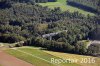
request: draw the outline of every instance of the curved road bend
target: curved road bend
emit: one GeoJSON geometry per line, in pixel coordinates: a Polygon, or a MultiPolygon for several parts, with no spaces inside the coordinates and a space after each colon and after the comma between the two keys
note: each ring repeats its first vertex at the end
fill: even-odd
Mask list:
{"type": "Polygon", "coordinates": [[[93,40],[92,42],[92,40],[88,43],[87,48],[91,45],[94,44],[100,44],[100,41],[98,40],[93,40]]]}

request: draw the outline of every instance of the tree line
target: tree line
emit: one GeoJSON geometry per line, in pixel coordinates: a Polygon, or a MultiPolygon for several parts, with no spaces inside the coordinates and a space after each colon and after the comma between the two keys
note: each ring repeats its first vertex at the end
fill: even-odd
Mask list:
{"type": "Polygon", "coordinates": [[[30,2],[31,4],[31,2],[40,3],[52,2],[56,2],[58,0],[0,0],[0,2],[19,2],[23,3],[26,2],[26,3],[30,2]]]}
{"type": "Polygon", "coordinates": [[[72,5],[83,9],[89,11],[97,13],[98,12],[99,14],[100,10],[100,6],[99,8],[100,4],[100,0],[67,0],[67,3],[70,5],[72,5]]]}

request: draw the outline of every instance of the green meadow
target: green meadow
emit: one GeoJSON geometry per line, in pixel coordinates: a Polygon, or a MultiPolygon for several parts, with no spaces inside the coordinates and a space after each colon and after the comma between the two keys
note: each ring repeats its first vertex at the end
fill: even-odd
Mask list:
{"type": "Polygon", "coordinates": [[[71,12],[78,11],[83,14],[86,15],[90,14],[92,16],[96,14],[89,12],[88,12],[78,8],[68,5],[67,6],[66,0],[57,0],[57,2],[52,2],[42,3],[38,3],[43,6],[49,6],[47,7],[54,9],[52,8],[59,7],[60,7],[62,11],[65,11],[69,10],[71,12]]]}
{"type": "Polygon", "coordinates": [[[61,58],[54,56],[48,53],[44,52],[44,50],[37,49],[33,47],[21,47],[23,48],[11,49],[6,50],[6,52],[20,59],[30,63],[36,66],[81,66],[79,64],[73,63],[60,63],[62,64],[55,63],[51,63],[51,58],[61,59],[61,58]],[[21,51],[21,52],[20,53],[20,51],[21,51]]]}
{"type": "Polygon", "coordinates": [[[73,54],[59,52],[55,52],[51,51],[43,50],[43,48],[35,47],[30,47],[26,46],[28,47],[22,47],[14,49],[7,49],[6,51],[7,53],[12,55],[20,59],[30,63],[36,66],[99,66],[100,64],[100,58],[96,57],[88,56],[73,54]],[[59,64],[55,63],[56,64],[52,63],[51,62],[51,58],[62,59],[69,59],[67,58],[74,59],[75,58],[79,60],[77,63],[63,63],[59,64]],[[83,58],[95,58],[95,63],[80,63],[80,62],[82,59],[83,58]]]}

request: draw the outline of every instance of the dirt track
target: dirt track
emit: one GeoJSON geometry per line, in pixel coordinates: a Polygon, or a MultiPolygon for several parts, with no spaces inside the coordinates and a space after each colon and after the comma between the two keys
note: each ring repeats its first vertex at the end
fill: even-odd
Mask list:
{"type": "Polygon", "coordinates": [[[1,50],[0,51],[0,64],[3,66],[34,66],[31,64],[26,62],[16,58],[17,57],[14,57],[8,54],[1,50]]]}

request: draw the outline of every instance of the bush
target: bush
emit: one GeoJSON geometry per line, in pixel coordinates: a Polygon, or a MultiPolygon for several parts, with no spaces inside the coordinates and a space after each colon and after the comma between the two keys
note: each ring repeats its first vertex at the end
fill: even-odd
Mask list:
{"type": "Polygon", "coordinates": [[[24,41],[26,39],[24,37],[14,34],[2,34],[4,35],[0,35],[0,42],[9,43],[13,43],[21,41],[24,41]]]}

